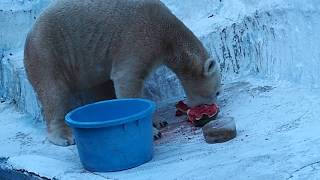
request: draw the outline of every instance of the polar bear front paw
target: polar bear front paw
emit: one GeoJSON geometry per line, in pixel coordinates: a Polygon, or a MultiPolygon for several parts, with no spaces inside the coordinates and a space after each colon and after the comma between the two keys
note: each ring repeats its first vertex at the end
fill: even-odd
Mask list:
{"type": "Polygon", "coordinates": [[[161,132],[157,129],[158,128],[153,127],[153,139],[156,140],[160,139],[162,136],[161,132]]]}
{"type": "Polygon", "coordinates": [[[73,134],[67,135],[65,135],[61,136],[61,134],[56,132],[50,132],[52,133],[48,133],[48,140],[52,143],[59,146],[65,146],[74,145],[75,143],[74,139],[72,135],[73,134]]]}
{"type": "Polygon", "coordinates": [[[163,118],[159,116],[155,116],[154,120],[153,121],[153,126],[157,128],[158,129],[160,129],[166,127],[168,124],[168,122],[163,118]]]}

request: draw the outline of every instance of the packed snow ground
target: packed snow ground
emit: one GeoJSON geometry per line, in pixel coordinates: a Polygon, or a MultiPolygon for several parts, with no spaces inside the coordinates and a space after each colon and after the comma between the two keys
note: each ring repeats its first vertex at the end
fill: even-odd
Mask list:
{"type": "Polygon", "coordinates": [[[0,131],[0,157],[8,157],[7,166],[16,169],[24,169],[44,177],[62,179],[178,179],[293,179],[320,179],[320,139],[319,132],[320,122],[318,116],[320,105],[319,90],[312,90],[294,86],[286,83],[272,83],[261,80],[251,79],[246,80],[228,84],[224,86],[224,91],[220,98],[221,116],[231,116],[235,118],[237,126],[238,134],[236,138],[228,142],[220,144],[206,144],[202,135],[202,130],[193,128],[181,119],[174,118],[174,109],[173,105],[160,108],[159,113],[170,121],[170,125],[162,130],[164,135],[162,139],[155,142],[154,157],[152,161],[138,167],[124,171],[111,173],[91,173],[83,169],[78,158],[75,146],[67,147],[54,146],[47,141],[43,124],[29,124],[33,121],[27,115],[18,113],[10,103],[1,103],[0,108],[1,115],[0,120],[1,128],[6,131],[0,131]]]}

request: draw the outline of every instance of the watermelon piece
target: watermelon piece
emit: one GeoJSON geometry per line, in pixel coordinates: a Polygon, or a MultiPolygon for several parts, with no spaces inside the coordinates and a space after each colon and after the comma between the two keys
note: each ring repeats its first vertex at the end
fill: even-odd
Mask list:
{"type": "Polygon", "coordinates": [[[182,111],[180,112],[186,113],[189,108],[188,105],[186,105],[183,101],[179,101],[176,105],[177,110],[182,111]]]}
{"type": "Polygon", "coordinates": [[[202,119],[204,115],[208,116],[208,118],[210,118],[217,114],[218,108],[216,104],[211,104],[213,105],[201,105],[191,108],[187,111],[187,115],[188,115],[190,121],[193,121],[202,119]]]}
{"type": "Polygon", "coordinates": [[[185,114],[185,113],[179,110],[176,110],[176,114],[174,115],[179,116],[181,116],[185,114]]]}
{"type": "Polygon", "coordinates": [[[194,107],[188,107],[183,101],[179,101],[176,105],[177,110],[176,112],[176,116],[181,116],[185,114],[187,115],[189,121],[193,124],[198,127],[200,127],[211,121],[212,119],[216,118],[217,115],[219,110],[218,106],[216,104],[206,105],[208,104],[201,105],[194,107]]]}
{"type": "Polygon", "coordinates": [[[192,124],[196,127],[202,127],[208,123],[215,119],[216,116],[212,117],[214,118],[208,118],[206,117],[196,121],[193,121],[192,124]]]}

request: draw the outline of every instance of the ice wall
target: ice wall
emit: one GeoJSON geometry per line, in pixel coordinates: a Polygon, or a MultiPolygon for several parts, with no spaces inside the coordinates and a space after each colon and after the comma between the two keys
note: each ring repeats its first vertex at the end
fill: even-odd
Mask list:
{"type": "Polygon", "coordinates": [[[41,11],[46,7],[50,0],[1,0],[0,5],[0,49],[5,50],[20,48],[24,45],[24,40],[27,33],[41,11]]]}
{"type": "MultiPolygon", "coordinates": [[[[162,0],[202,41],[210,53],[220,64],[221,70],[223,77],[223,81],[228,82],[233,81],[248,76],[253,76],[278,81],[287,81],[308,87],[318,87],[320,83],[319,75],[320,71],[320,37],[318,32],[320,32],[320,2],[313,0],[302,1],[294,0],[287,1],[281,0],[255,1],[251,0],[205,0],[199,1],[187,0],[183,1],[175,0],[162,0]]],[[[170,86],[166,83],[156,83],[154,76],[147,87],[158,90],[150,97],[156,97],[159,99],[166,99],[172,97],[180,97],[184,96],[181,86],[170,71],[164,71],[162,68],[156,75],[160,82],[165,82],[166,77],[170,77],[170,86]]]]}
{"type": "Polygon", "coordinates": [[[320,10],[316,8],[305,9],[299,7],[290,7],[278,9],[272,9],[264,11],[256,11],[249,16],[244,17],[240,22],[234,22],[228,26],[220,26],[210,33],[201,37],[210,52],[220,63],[225,80],[229,80],[251,74],[280,81],[284,80],[310,87],[318,87],[320,83],[319,74],[320,62],[319,54],[320,56],[320,37],[318,32],[320,31],[320,24],[319,20],[320,14],[320,10]]]}
{"type": "MultiPolygon", "coordinates": [[[[287,81],[309,87],[319,87],[320,63],[319,59],[320,51],[320,37],[318,33],[320,29],[320,2],[316,0],[299,1],[295,0],[268,0],[264,1],[244,0],[202,0],[198,1],[190,0],[162,0],[166,5],[200,38],[210,53],[220,64],[223,80],[227,82],[248,76],[253,76],[280,81],[287,81]]],[[[0,78],[1,85],[0,94],[10,99],[15,99],[19,108],[30,113],[35,116],[39,116],[39,109],[32,89],[25,77],[22,61],[22,48],[26,34],[38,15],[50,0],[1,0],[0,5],[0,51],[1,55],[0,78]]],[[[155,72],[146,83],[145,95],[159,102],[180,98],[184,95],[182,87],[174,74],[164,67],[155,72]]]]}
{"type": "Polygon", "coordinates": [[[16,104],[21,111],[29,113],[37,120],[42,118],[38,102],[35,94],[30,84],[27,79],[23,65],[23,48],[26,35],[29,30],[41,11],[47,6],[50,0],[1,0],[0,3],[0,71],[0,96],[4,99],[11,101],[16,104]]]}
{"type": "Polygon", "coordinates": [[[0,93],[2,100],[6,100],[16,104],[17,108],[22,111],[30,114],[37,121],[42,120],[42,116],[36,96],[34,91],[26,77],[25,70],[23,66],[23,51],[19,50],[10,50],[9,52],[5,52],[3,58],[1,59],[0,70],[0,93]]]}

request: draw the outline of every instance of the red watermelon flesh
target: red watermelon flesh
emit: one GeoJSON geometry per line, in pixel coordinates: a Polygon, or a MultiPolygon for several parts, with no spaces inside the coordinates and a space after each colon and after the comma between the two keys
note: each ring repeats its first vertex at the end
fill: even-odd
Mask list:
{"type": "Polygon", "coordinates": [[[179,101],[176,105],[176,110],[177,108],[176,112],[176,116],[181,116],[187,113],[188,108],[189,109],[188,105],[186,105],[183,101],[179,101]]]}
{"type": "Polygon", "coordinates": [[[209,105],[202,105],[191,108],[187,111],[188,120],[192,122],[200,120],[204,118],[211,118],[215,116],[218,112],[218,108],[216,104],[213,104],[209,105]]]}
{"type": "Polygon", "coordinates": [[[183,101],[179,101],[176,105],[177,110],[182,111],[180,112],[185,112],[186,113],[189,108],[188,105],[186,105],[183,101]]]}
{"type": "Polygon", "coordinates": [[[192,122],[202,120],[200,119],[207,118],[211,118],[217,115],[219,107],[215,104],[207,105],[208,104],[201,105],[194,107],[188,107],[183,101],[179,101],[176,105],[177,110],[176,112],[176,116],[181,116],[186,113],[188,117],[188,120],[192,122]]]}

